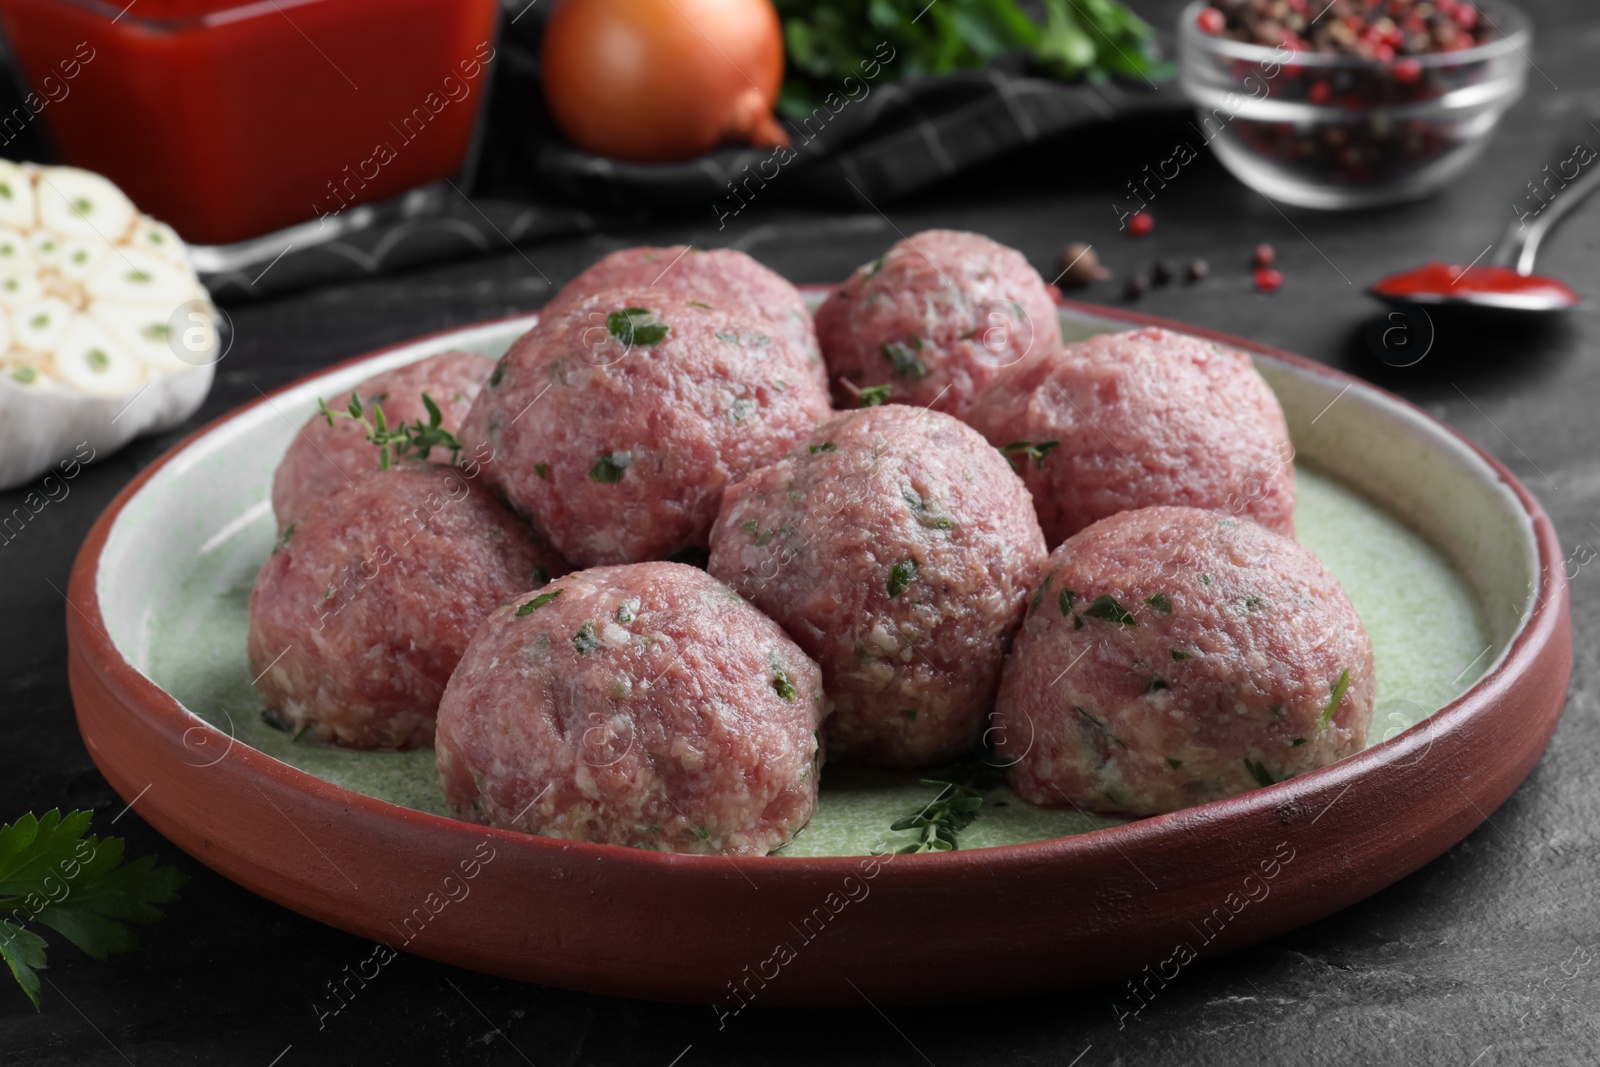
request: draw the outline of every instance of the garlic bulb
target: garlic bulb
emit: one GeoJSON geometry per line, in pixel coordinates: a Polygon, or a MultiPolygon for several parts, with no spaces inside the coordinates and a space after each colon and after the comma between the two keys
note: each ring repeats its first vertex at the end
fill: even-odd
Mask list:
{"type": "Polygon", "coordinates": [[[184,244],[172,229],[141,214],[113,182],[77,168],[0,162],[0,490],[24,484],[87,444],[91,454],[103,457],[141,434],[168,430],[190,416],[208,393],[220,349],[217,312],[190,265],[184,244]]]}

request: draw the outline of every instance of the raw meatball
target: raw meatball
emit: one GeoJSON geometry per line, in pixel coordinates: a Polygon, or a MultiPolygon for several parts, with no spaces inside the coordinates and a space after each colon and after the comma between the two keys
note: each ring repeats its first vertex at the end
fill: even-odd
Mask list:
{"type": "Polygon", "coordinates": [[[492,448],[495,457],[485,465],[486,476],[518,511],[527,514],[558,551],[578,565],[646,561],[705,546],[727,482],[786,453],[829,413],[827,396],[800,354],[760,320],[652,288],[622,288],[589,296],[540,324],[511,347],[469,413],[461,434],[468,449],[492,448]]]}
{"type": "Polygon", "coordinates": [[[1364,747],[1374,700],[1373,653],[1359,616],[1330,571],[1307,549],[1254,523],[1192,508],[1159,507],[1119,513],[1075,535],[1054,551],[1046,577],[1006,665],[990,739],[1010,767],[1011,786],[1029,802],[1143,816],[1167,812],[1238,793],[1309,771],[1364,747]]]}
{"type": "MultiPolygon", "coordinates": [[[[320,413],[304,423],[291,443],[273,478],[272,503],[280,531],[307,513],[312,503],[350,485],[358,474],[379,469],[379,449],[365,439],[365,432],[354,420],[337,417],[331,427],[320,413]]],[[[391,428],[400,422],[429,421],[421,396],[425,392],[440,406],[443,428],[455,433],[493,367],[491,359],[475,353],[451,350],[371,377],[352,390],[367,403],[379,402],[391,428]]],[[[326,399],[331,411],[344,411],[350,403],[350,392],[326,399]]],[[[447,450],[434,449],[429,458],[447,464],[452,458],[447,450]]]]}
{"type": "Polygon", "coordinates": [[[999,453],[967,426],[942,413],[890,404],[851,412],[822,427],[797,452],[729,487],[712,536],[710,570],[783,625],[804,650],[820,662],[834,711],[828,726],[831,753],[894,766],[934,765],[964,752],[976,741],[996,689],[1005,651],[1032,588],[1041,575],[1046,548],[1026,490],[999,453]]]}
{"type": "Polygon", "coordinates": [[[679,563],[649,563],[579,571],[494,613],[475,635],[441,702],[437,746],[440,780],[446,800],[461,818],[547,836],[676,852],[762,854],[789,842],[815,811],[822,754],[819,730],[824,711],[820,669],[776,625],[706,573],[679,563]]]}
{"type": "Polygon", "coordinates": [[[855,407],[854,393],[838,382],[843,377],[858,387],[891,384],[893,400],[909,405],[928,406],[963,418],[977,392],[1003,368],[1061,344],[1056,305],[1046,284],[1020,253],[978,234],[931,229],[895,244],[886,255],[862,267],[828,297],[816,313],[815,326],[840,407],[855,407]]]}
{"type": "Polygon", "coordinates": [[[1001,372],[979,395],[967,421],[1009,454],[1032,492],[1047,539],[1052,546],[1105,516],[1140,507],[1178,505],[1214,509],[1249,518],[1292,538],[1295,484],[1288,430],[1277,399],[1244,354],[1195,337],[1149,328],[1089,338],[1001,372]]]}
{"type": "Polygon", "coordinates": [[[731,249],[702,250],[679,245],[667,247],[636,247],[613,252],[586,269],[561,289],[543,310],[544,317],[559,315],[588,296],[607,289],[646,286],[663,289],[682,297],[759,317],[766,321],[772,333],[785,336],[794,351],[804,354],[819,382],[826,385],[826,377],[810,311],[796,286],[743,252],[731,249]]]}
{"type": "Polygon", "coordinates": [[[406,748],[431,744],[439,698],[473,631],[493,607],[566,571],[562,560],[532,543],[525,528],[486,491],[452,468],[430,465],[357,475],[354,485],[314,503],[304,518],[288,527],[258,576],[250,600],[249,661],[260,696],[289,730],[310,726],[323,739],[360,747],[406,748]]]}

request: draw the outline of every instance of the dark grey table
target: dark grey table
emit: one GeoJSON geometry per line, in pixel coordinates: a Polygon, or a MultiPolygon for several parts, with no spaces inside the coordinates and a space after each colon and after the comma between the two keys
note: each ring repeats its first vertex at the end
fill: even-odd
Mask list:
{"type": "MultiPolygon", "coordinates": [[[[1110,987],[954,1008],[743,1013],[720,1032],[711,1009],[631,1002],[521,985],[402,956],[321,1031],[311,1005],[343,967],[365,959],[372,946],[259,899],[178,852],[129,812],[114,826],[134,854],[157,853],[193,878],[138,954],[98,964],[54,937],[42,1014],[0,980],[0,1062],[11,1064],[639,1064],[657,1067],[742,1063],[993,1064],[1275,1063],[1496,1065],[1600,1063],[1600,723],[1600,560],[1579,569],[1572,583],[1577,667],[1565,718],[1541,764],[1490,822],[1426,868],[1354,908],[1278,940],[1188,969],[1134,1020],[1117,1028],[1110,987]]],[[[1600,544],[1600,324],[1592,307],[1542,328],[1486,328],[1439,321],[1435,347],[1418,366],[1394,371],[1370,355],[1361,329],[1376,311],[1361,289],[1379,274],[1433,255],[1466,262],[1497,236],[1527,181],[1568,154],[1556,138],[1600,107],[1595,62],[1600,16],[1587,0],[1529,3],[1541,32],[1527,97],[1506,120],[1487,158],[1452,189],[1418,206],[1339,216],[1273,208],[1202,156],[1152,202],[1157,231],[1138,244],[1118,237],[1112,203],[1124,181],[1166,156],[1183,126],[1154,123],[1030,150],[908,202],[824,217],[758,203],[719,233],[710,209],[679,224],[550,246],[230,310],[238,336],[197,424],[332,361],[426,332],[532,308],[603,251],[644,241],[735,245],[801,282],[834,281],[905,233],[934,225],[974,229],[1022,249],[1047,276],[1063,244],[1091,240],[1115,269],[1203,255],[1214,269],[1203,285],[1157,288],[1139,303],[1145,310],[1245,335],[1363,374],[1423,405],[1495,453],[1543,499],[1569,553],[1600,544]],[[1246,264],[1257,241],[1274,243],[1288,283],[1272,297],[1252,292],[1246,264]]],[[[99,833],[125,806],[94,769],[75,729],[65,674],[64,589],[71,560],[89,525],[118,489],[179,436],[141,441],[85,472],[0,553],[0,820],[56,806],[94,809],[99,833]]],[[[1600,203],[1568,222],[1542,266],[1600,298],[1600,203]]],[[[951,988],[982,991],[982,973],[950,973],[951,988]]],[[[1174,3],[1138,5],[1164,19],[1174,3]]],[[[0,514],[17,505],[19,494],[0,494],[0,514]]],[[[1109,285],[1088,298],[1120,303],[1109,285]]]]}

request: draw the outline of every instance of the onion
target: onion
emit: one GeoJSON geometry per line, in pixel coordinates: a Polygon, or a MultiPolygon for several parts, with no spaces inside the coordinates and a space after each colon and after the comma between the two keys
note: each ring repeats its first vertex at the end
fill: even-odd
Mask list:
{"type": "Polygon", "coordinates": [[[633,162],[667,162],[693,159],[730,140],[767,148],[788,144],[788,136],[771,113],[782,82],[784,56],[779,18],[770,0],[564,0],[550,16],[542,44],[543,83],[547,102],[560,128],[573,143],[594,154],[633,162]]]}

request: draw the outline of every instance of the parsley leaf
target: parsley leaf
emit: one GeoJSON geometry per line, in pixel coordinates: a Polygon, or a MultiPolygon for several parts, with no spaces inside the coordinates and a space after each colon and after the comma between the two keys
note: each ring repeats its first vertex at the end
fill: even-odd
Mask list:
{"type": "Polygon", "coordinates": [[[600,641],[595,632],[593,622],[585,622],[572,640],[573,646],[578,655],[582,656],[595,649],[600,647],[600,641]]]}
{"type": "Polygon", "coordinates": [[[838,451],[836,444],[830,441],[819,443],[808,446],[808,453],[812,455],[820,453],[829,453],[838,451]]]}
{"type": "Polygon", "coordinates": [[[773,689],[780,698],[787,702],[794,702],[797,692],[785,670],[781,666],[773,665],[774,675],[772,681],[773,689]]]}
{"type": "Polygon", "coordinates": [[[658,321],[653,312],[645,308],[631,307],[608,314],[606,322],[608,331],[625,345],[651,346],[659,343],[669,335],[669,326],[658,321]]]}
{"type": "Polygon", "coordinates": [[[558,589],[550,592],[540,594],[520,606],[515,614],[519,617],[524,617],[556,600],[565,589],[558,589]]]}
{"type": "Polygon", "coordinates": [[[1076,596],[1075,592],[1069,589],[1063,588],[1060,592],[1058,599],[1059,608],[1063,617],[1071,615],[1076,596]]]}
{"type": "Polygon", "coordinates": [[[1177,661],[1189,660],[1194,658],[1191,653],[1176,649],[1171,649],[1171,656],[1172,660],[1177,661]]]}
{"type": "Polygon", "coordinates": [[[893,565],[887,585],[887,594],[892,598],[904,591],[917,576],[917,565],[914,560],[907,558],[893,565]]]}
{"type": "Polygon", "coordinates": [[[1110,594],[1101,594],[1083,613],[1085,617],[1131,626],[1137,625],[1137,619],[1110,594]]]}
{"type": "Polygon", "coordinates": [[[1144,603],[1167,615],[1172,613],[1172,604],[1170,598],[1165,594],[1158,593],[1148,597],[1144,598],[1144,603]]]}
{"type": "Polygon", "coordinates": [[[1266,768],[1262,762],[1254,761],[1246,757],[1243,761],[1247,769],[1259,786],[1264,787],[1276,784],[1276,780],[1266,768]]]}
{"type": "Polygon", "coordinates": [[[888,402],[892,394],[892,386],[885,384],[860,389],[856,394],[858,407],[863,408],[882,405],[888,402]]]}
{"type": "Polygon", "coordinates": [[[621,481],[633,458],[631,450],[620,450],[600,455],[590,469],[589,476],[595,481],[608,484],[613,484],[621,481]]]}
{"type": "Polygon", "coordinates": [[[897,341],[884,342],[881,347],[882,353],[899,377],[919,380],[927,376],[928,370],[917,355],[923,345],[920,338],[913,337],[910,344],[897,341]]]}
{"type": "Polygon", "coordinates": [[[1351,672],[1347,667],[1342,672],[1337,682],[1330,689],[1330,699],[1319,720],[1318,729],[1323,729],[1329,726],[1337,709],[1342,702],[1351,682],[1351,672]]]}
{"type": "Polygon", "coordinates": [[[46,966],[45,940],[15,920],[23,914],[54,930],[96,960],[137,949],[139,941],[127,923],[149,924],[163,917],[156,905],[176,901],[176,890],[188,879],[174,867],[158,867],[152,855],[123,865],[123,841],[116,838],[101,839],[87,833],[93,813],[75,810],[63,818],[57,809],[39,818],[29,813],[0,829],[0,911],[11,917],[0,922],[0,952],[19,984],[38,1009],[39,971],[46,966]]]}
{"type": "Polygon", "coordinates": [[[1027,440],[1019,440],[999,447],[999,451],[1015,464],[1025,465],[1028,459],[1035,460],[1035,470],[1042,470],[1044,460],[1052,450],[1060,444],[1059,440],[1050,440],[1037,443],[1027,440]]]}

